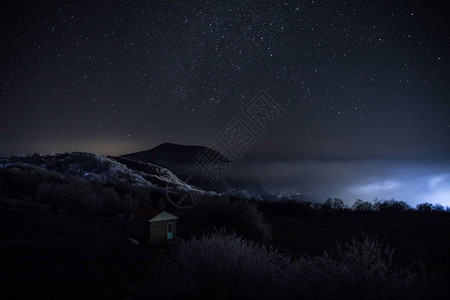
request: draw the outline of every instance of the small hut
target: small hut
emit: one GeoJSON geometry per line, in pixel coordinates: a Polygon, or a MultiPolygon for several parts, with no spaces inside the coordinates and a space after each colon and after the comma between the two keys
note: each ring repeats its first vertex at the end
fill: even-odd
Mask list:
{"type": "Polygon", "coordinates": [[[135,216],[137,219],[144,220],[148,221],[150,230],[150,243],[155,244],[170,241],[176,238],[176,223],[177,217],[161,209],[158,209],[150,206],[138,210],[135,212],[135,216]]]}

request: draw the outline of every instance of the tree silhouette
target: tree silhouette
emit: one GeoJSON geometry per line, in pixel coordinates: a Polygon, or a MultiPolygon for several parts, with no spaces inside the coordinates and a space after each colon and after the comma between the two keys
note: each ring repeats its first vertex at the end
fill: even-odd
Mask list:
{"type": "Polygon", "coordinates": [[[343,210],[345,206],[343,201],[342,200],[338,198],[333,198],[335,199],[328,198],[323,204],[323,208],[328,209],[339,210],[343,210]]]}
{"type": "Polygon", "coordinates": [[[430,213],[432,210],[433,204],[426,202],[424,203],[418,204],[417,207],[417,211],[426,213],[430,213]]]}
{"type": "Polygon", "coordinates": [[[357,199],[354,204],[353,204],[351,208],[352,210],[361,211],[369,211],[373,210],[373,204],[367,201],[364,201],[360,199],[357,199]]]}

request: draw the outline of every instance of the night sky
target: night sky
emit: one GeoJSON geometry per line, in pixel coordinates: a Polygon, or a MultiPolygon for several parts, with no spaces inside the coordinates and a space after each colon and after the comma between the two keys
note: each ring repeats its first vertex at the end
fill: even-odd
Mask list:
{"type": "Polygon", "coordinates": [[[198,1],[97,1],[2,1],[0,35],[0,155],[78,151],[87,151],[105,154],[118,154],[149,149],[163,142],[204,145],[218,134],[260,90],[266,91],[285,111],[283,117],[269,124],[267,131],[247,153],[247,157],[262,161],[286,161],[310,158],[445,160],[450,159],[450,128],[449,11],[446,1],[198,1]]]}

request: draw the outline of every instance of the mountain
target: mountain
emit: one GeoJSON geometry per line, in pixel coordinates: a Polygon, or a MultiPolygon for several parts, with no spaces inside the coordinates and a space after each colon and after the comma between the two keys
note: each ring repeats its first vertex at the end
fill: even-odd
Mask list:
{"type": "Polygon", "coordinates": [[[184,145],[169,143],[164,143],[154,148],[146,151],[126,154],[119,157],[122,158],[153,164],[169,169],[180,178],[184,180],[190,177],[195,181],[195,185],[204,190],[219,192],[226,192],[231,188],[223,178],[218,178],[214,181],[208,176],[200,166],[196,164],[194,159],[199,153],[206,152],[212,157],[218,157],[218,159],[225,163],[230,163],[232,162],[215,150],[204,146],[184,145]]]}
{"type": "Polygon", "coordinates": [[[164,143],[152,149],[144,151],[122,155],[121,157],[127,158],[132,160],[146,162],[151,163],[159,165],[163,167],[171,167],[174,165],[187,165],[196,163],[193,158],[203,151],[207,151],[213,156],[218,156],[220,160],[231,162],[225,157],[218,152],[210,148],[202,146],[188,145],[184,145],[169,143],[164,143]]]}
{"type": "Polygon", "coordinates": [[[73,178],[106,186],[113,186],[120,189],[128,189],[131,183],[137,190],[145,190],[152,193],[163,194],[167,191],[179,193],[192,192],[202,195],[214,195],[221,193],[232,195],[242,195],[246,197],[272,196],[264,191],[260,185],[246,182],[245,184],[234,181],[232,186],[222,178],[213,183],[203,174],[201,169],[193,163],[186,163],[189,155],[205,148],[197,146],[188,146],[169,144],[164,144],[150,150],[117,157],[106,156],[85,152],[76,152],[42,156],[38,154],[30,156],[14,156],[0,161],[0,171],[16,172],[26,177],[37,184],[46,183],[57,184],[63,182],[70,182],[73,178]],[[169,166],[171,169],[152,163],[143,161],[146,158],[151,158],[159,164],[169,166]],[[192,180],[192,175],[196,176],[196,180],[192,180]],[[155,160],[157,156],[162,160],[155,160]],[[135,160],[130,158],[140,159],[135,160]]]}
{"type": "Polygon", "coordinates": [[[224,193],[218,193],[210,189],[204,189],[202,185],[176,174],[165,168],[147,162],[137,161],[124,157],[113,157],[84,152],[74,152],[42,156],[38,154],[30,156],[14,156],[10,158],[0,160],[0,206],[4,205],[9,207],[34,211],[59,213],[71,215],[94,216],[113,216],[130,214],[134,208],[147,205],[154,205],[158,207],[187,208],[193,205],[201,199],[210,199],[214,197],[230,197],[248,199],[261,199],[260,195],[252,192],[230,188],[224,184],[224,193]]]}
{"type": "Polygon", "coordinates": [[[187,189],[191,187],[167,169],[153,164],[140,162],[130,161],[126,159],[117,159],[96,154],[84,152],[73,152],[69,153],[41,156],[38,153],[28,157],[18,156],[14,156],[2,162],[4,169],[21,170],[29,174],[36,174],[37,178],[46,178],[53,175],[56,179],[67,180],[73,178],[77,178],[83,180],[106,185],[127,185],[131,183],[136,186],[139,186],[153,190],[162,190],[168,187],[187,189]]]}
{"type": "Polygon", "coordinates": [[[194,160],[194,157],[203,151],[208,152],[210,156],[218,156],[221,161],[227,163],[233,163],[221,154],[213,149],[204,146],[184,145],[169,143],[164,143],[154,148],[146,151],[126,154],[119,157],[153,164],[169,169],[181,179],[188,178],[192,175],[195,177],[198,186],[203,189],[222,193],[231,189],[242,190],[246,190],[252,194],[257,194],[266,199],[272,199],[274,196],[266,192],[259,182],[253,182],[244,178],[240,179],[232,178],[228,178],[225,173],[224,176],[213,181],[204,171],[201,166],[197,165],[194,160]]]}

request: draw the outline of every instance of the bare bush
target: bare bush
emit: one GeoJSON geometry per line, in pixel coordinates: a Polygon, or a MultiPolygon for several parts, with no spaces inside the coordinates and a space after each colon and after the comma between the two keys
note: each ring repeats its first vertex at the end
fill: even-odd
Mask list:
{"type": "Polygon", "coordinates": [[[226,234],[223,230],[198,239],[194,239],[181,245],[177,251],[173,261],[159,265],[156,274],[162,274],[152,286],[152,293],[163,294],[172,281],[177,282],[177,287],[171,290],[172,296],[179,297],[219,298],[228,299],[247,298],[252,299],[256,297],[261,298],[267,298],[274,290],[272,284],[276,281],[282,269],[290,263],[290,259],[265,246],[244,239],[233,233],[226,234]]]}
{"type": "Polygon", "coordinates": [[[376,237],[363,235],[361,239],[355,239],[349,243],[338,245],[334,253],[313,257],[305,257],[294,260],[270,247],[248,241],[236,235],[221,231],[207,236],[182,243],[175,253],[172,259],[158,264],[153,271],[152,283],[146,292],[157,298],[172,298],[259,299],[373,299],[421,298],[432,290],[424,274],[411,268],[399,270],[392,262],[393,250],[377,241],[376,237]]]}
{"type": "Polygon", "coordinates": [[[339,299],[344,298],[369,299],[393,299],[406,297],[413,298],[418,295],[421,288],[425,283],[423,274],[414,272],[409,269],[402,270],[395,267],[392,260],[394,251],[387,246],[377,241],[376,237],[373,237],[363,234],[361,239],[353,239],[350,243],[338,244],[334,253],[330,255],[326,253],[321,256],[300,259],[294,262],[290,270],[289,280],[296,282],[301,282],[295,293],[305,298],[339,299]]]}

